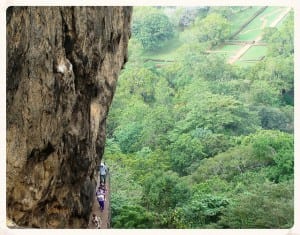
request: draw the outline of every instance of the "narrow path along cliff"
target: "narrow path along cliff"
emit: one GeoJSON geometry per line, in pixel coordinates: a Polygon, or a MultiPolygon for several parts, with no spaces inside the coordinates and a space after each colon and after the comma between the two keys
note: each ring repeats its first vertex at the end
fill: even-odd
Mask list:
{"type": "MultiPolygon", "coordinates": [[[[101,218],[100,227],[102,229],[106,229],[110,228],[110,176],[108,173],[106,180],[106,185],[107,189],[106,194],[106,198],[104,210],[101,213],[100,209],[99,204],[95,195],[92,208],[91,214],[89,219],[88,228],[91,229],[97,229],[97,228],[94,223],[93,225],[92,218],[93,214],[101,218]]],[[[98,176],[97,178],[97,186],[95,190],[95,192],[100,185],[100,180],[98,176]]]]}

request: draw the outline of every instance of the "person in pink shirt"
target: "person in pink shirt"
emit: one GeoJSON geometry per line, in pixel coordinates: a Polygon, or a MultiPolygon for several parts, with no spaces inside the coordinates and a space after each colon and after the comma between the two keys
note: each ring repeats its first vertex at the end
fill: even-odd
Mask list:
{"type": "Polygon", "coordinates": [[[98,201],[100,207],[101,213],[104,209],[105,195],[105,190],[101,189],[101,187],[98,187],[98,190],[96,192],[97,201],[98,201]]]}

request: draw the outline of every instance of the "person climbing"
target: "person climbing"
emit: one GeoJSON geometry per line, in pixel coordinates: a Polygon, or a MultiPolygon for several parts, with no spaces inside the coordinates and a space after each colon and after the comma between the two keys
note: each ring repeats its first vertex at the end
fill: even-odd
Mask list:
{"type": "Polygon", "coordinates": [[[101,220],[100,217],[96,216],[96,214],[91,215],[93,216],[92,219],[92,223],[98,228],[96,229],[100,229],[101,224],[101,220]]]}
{"type": "Polygon", "coordinates": [[[101,213],[104,209],[105,193],[103,189],[100,188],[102,187],[98,187],[98,190],[96,192],[96,196],[100,207],[101,213]]]}
{"type": "Polygon", "coordinates": [[[104,194],[104,198],[106,202],[106,195],[108,190],[105,184],[104,183],[100,183],[100,190],[103,190],[101,192],[105,193],[104,194]]]}
{"type": "Polygon", "coordinates": [[[104,183],[100,183],[100,188],[104,190],[105,194],[107,190],[107,187],[104,183]]]}
{"type": "Polygon", "coordinates": [[[106,165],[105,166],[105,161],[104,163],[102,162],[101,161],[99,172],[100,170],[100,183],[104,183],[105,185],[106,181],[106,176],[108,169],[106,165]]]}

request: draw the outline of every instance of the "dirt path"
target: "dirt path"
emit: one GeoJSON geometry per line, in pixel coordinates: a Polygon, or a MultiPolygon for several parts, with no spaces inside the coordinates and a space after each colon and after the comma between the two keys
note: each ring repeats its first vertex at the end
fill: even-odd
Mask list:
{"type": "Polygon", "coordinates": [[[270,27],[274,27],[287,15],[292,8],[291,7],[289,8],[278,17],[270,26],[270,27]]]}
{"type": "MultiPolygon", "coordinates": [[[[252,43],[248,43],[238,51],[237,52],[237,53],[228,60],[228,63],[231,64],[235,63],[238,60],[254,45],[255,45],[261,41],[262,37],[262,34],[255,38],[255,39],[252,43]]],[[[287,10],[283,12],[274,20],[270,26],[271,27],[276,27],[277,24],[288,14],[291,9],[292,8],[288,8],[287,10]]],[[[262,23],[261,29],[265,28],[266,24],[266,21],[264,17],[261,17],[262,23]]]]}
{"type": "MultiPolygon", "coordinates": [[[[292,8],[288,8],[288,9],[280,14],[270,25],[270,27],[276,27],[279,22],[288,14],[291,9],[292,8]]],[[[255,40],[255,42],[259,42],[262,38],[262,35],[258,36],[255,40]]]]}
{"type": "Polygon", "coordinates": [[[229,59],[228,63],[231,64],[235,63],[240,57],[246,53],[252,45],[253,44],[247,44],[239,50],[236,54],[229,59]]]}
{"type": "MultiPolygon", "coordinates": [[[[243,55],[248,51],[250,47],[252,47],[253,44],[261,40],[261,36],[257,37],[252,43],[248,43],[237,52],[234,56],[229,59],[229,64],[233,64],[235,62],[243,55]]],[[[267,23],[267,21],[265,17],[260,17],[260,19],[262,22],[261,29],[265,28],[267,23]]],[[[247,32],[252,31],[250,30],[246,30],[248,31],[244,31],[247,32]]],[[[255,28],[254,30],[256,30],[255,28]]]]}
{"type": "MultiPolygon", "coordinates": [[[[110,197],[109,178],[110,178],[108,173],[106,180],[107,181],[106,183],[107,187],[106,198],[104,209],[103,213],[102,211],[101,213],[99,205],[95,195],[92,210],[88,226],[89,229],[96,229],[95,225],[92,222],[92,214],[95,214],[101,218],[101,223],[100,225],[101,229],[105,229],[110,228],[110,216],[109,212],[110,206],[110,200],[109,202],[110,197]]],[[[98,175],[97,180],[97,184],[96,191],[99,186],[100,180],[98,175]]]]}

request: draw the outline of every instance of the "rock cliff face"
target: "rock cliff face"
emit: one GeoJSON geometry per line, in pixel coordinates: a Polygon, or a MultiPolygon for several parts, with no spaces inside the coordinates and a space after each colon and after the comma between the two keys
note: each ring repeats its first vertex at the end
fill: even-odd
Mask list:
{"type": "Polygon", "coordinates": [[[87,226],[92,200],[94,196],[96,169],[101,159],[104,150],[106,117],[114,94],[118,73],[126,61],[127,55],[127,46],[130,34],[131,7],[10,7],[7,11],[7,108],[7,217],[20,226],[27,227],[54,228],[83,228],[87,226]]]}

